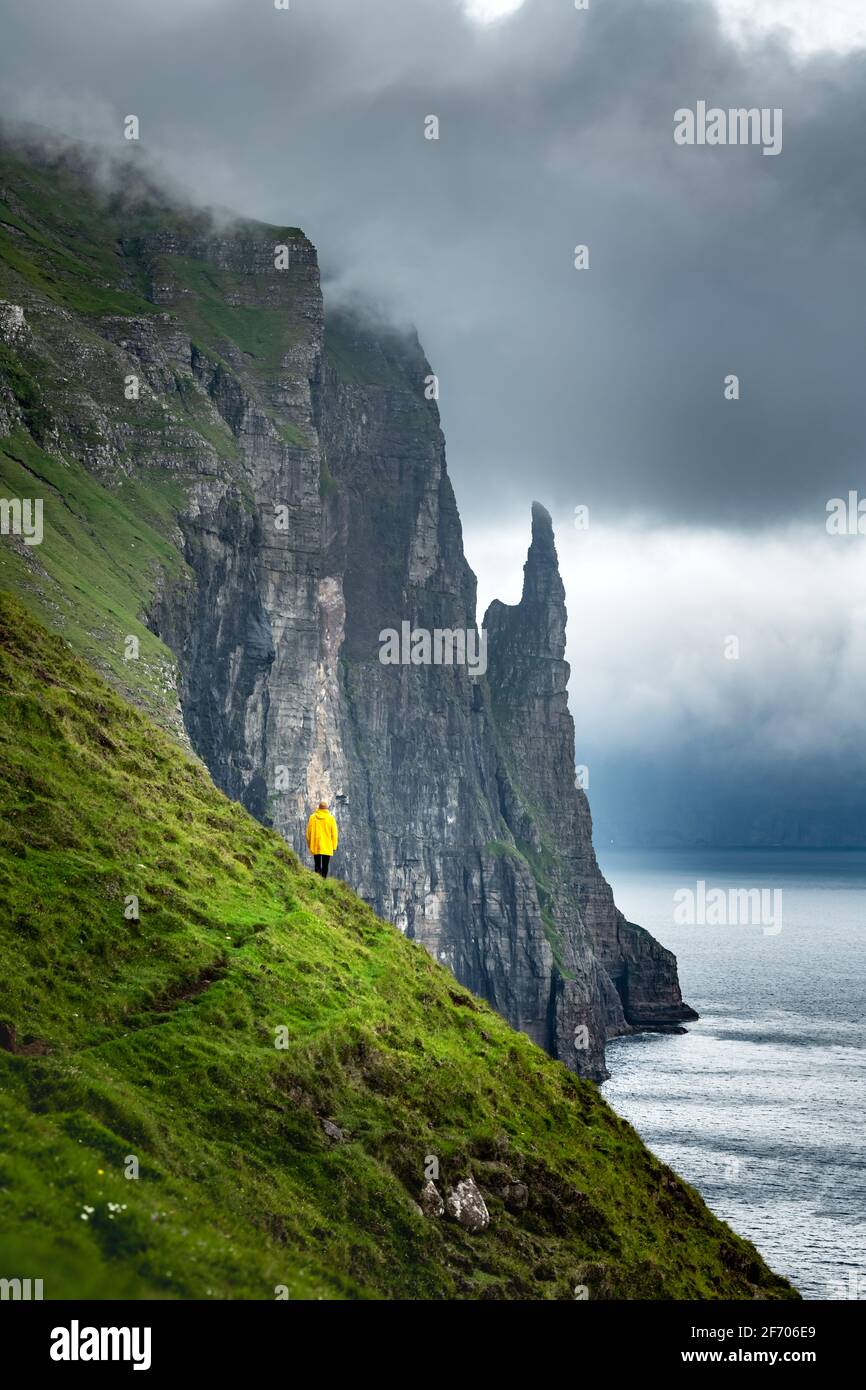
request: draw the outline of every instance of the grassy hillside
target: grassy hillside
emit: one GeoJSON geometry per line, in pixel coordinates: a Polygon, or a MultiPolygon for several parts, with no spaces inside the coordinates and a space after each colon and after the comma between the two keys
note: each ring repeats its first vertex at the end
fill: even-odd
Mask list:
{"type": "Polygon", "coordinates": [[[45,541],[31,550],[5,539],[0,546],[0,586],[15,591],[36,616],[61,627],[74,647],[126,696],[181,737],[182,721],[175,713],[175,657],[146,626],[142,612],[159,576],[179,576],[185,567],[177,549],[162,536],[175,523],[171,508],[178,505],[182,490],[176,478],[151,474],[145,487],[136,478],[122,479],[110,489],[91,476],[74,458],[61,461],[42,450],[21,426],[0,439],[0,497],[41,497],[44,505],[45,541]],[[126,638],[132,635],[139,643],[138,659],[127,660],[126,638]]]}
{"type": "MultiPolygon", "coordinates": [[[[184,574],[176,521],[202,456],[231,468],[238,450],[233,436],[195,381],[162,370],[158,352],[150,349],[147,371],[128,348],[155,331],[157,307],[147,299],[148,279],[138,257],[121,251],[121,238],[145,226],[145,212],[135,213],[135,169],[130,167],[123,194],[99,192],[82,156],[80,166],[73,150],[54,160],[31,157],[0,139],[0,301],[24,307],[27,328],[16,342],[0,342],[0,497],[39,495],[45,503],[45,542],[34,551],[7,542],[0,546],[0,586],[16,591],[38,619],[61,626],[75,648],[130,699],[183,739],[182,721],[176,716],[175,657],[149,630],[143,617],[157,586],[184,574]],[[125,399],[127,374],[138,373],[143,389],[138,402],[125,399]],[[139,641],[140,659],[126,660],[126,638],[139,641]]],[[[173,227],[191,214],[163,207],[160,224],[173,227]]]]}
{"type": "Polygon", "coordinates": [[[419,947],[379,920],[339,881],[322,882],[299,865],[284,843],[215,790],[205,773],[7,594],[0,597],[0,978],[0,1277],[44,1277],[46,1297],[273,1298],[281,1285],[292,1298],[573,1298],[577,1284],[602,1298],[774,1298],[795,1296],[748,1245],[712,1216],[696,1193],[656,1160],[599,1096],[467,993],[419,947]],[[416,1204],[430,1155],[440,1162],[440,1191],[473,1174],[491,1211],[488,1230],[471,1235],[449,1217],[423,1216],[416,1204]],[[526,1184],[526,1208],[505,1205],[504,1183],[526,1184]],[[131,894],[140,900],[139,921],[124,915],[131,894]],[[124,1177],[130,1155],[139,1161],[138,1179],[124,1177]]]}
{"type": "MultiPolygon", "coordinates": [[[[187,576],[179,518],[189,505],[191,490],[218,479],[231,492],[234,506],[251,506],[238,438],[213,397],[213,372],[218,371],[228,399],[254,398],[277,430],[262,384],[271,381],[299,333],[289,281],[279,281],[283,303],[270,304],[268,277],[216,269],[206,261],[144,247],[154,232],[200,246],[216,233],[210,215],[167,200],[130,148],[113,178],[101,186],[84,151],[34,152],[4,141],[0,132],[0,310],[13,304],[24,309],[24,331],[0,343],[0,497],[40,497],[45,499],[45,540],[34,550],[8,543],[0,545],[0,587],[16,592],[34,615],[52,627],[60,624],[75,649],[128,698],[183,742],[186,735],[177,711],[175,655],[149,630],[145,616],[158,590],[187,576]],[[140,383],[138,400],[125,395],[130,375],[140,383]],[[126,657],[129,636],[139,642],[139,659],[126,657]],[[160,285],[161,303],[153,302],[154,281],[160,285]]],[[[235,240],[273,244],[302,237],[298,229],[234,222],[230,233],[235,240]]],[[[282,419],[278,437],[294,448],[309,448],[305,432],[282,419]]]]}

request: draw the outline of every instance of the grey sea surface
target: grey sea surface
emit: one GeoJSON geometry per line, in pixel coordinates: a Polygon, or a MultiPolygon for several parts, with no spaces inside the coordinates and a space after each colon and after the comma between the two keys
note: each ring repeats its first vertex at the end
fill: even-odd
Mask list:
{"type": "Polygon", "coordinates": [[[613,1041],[606,1050],[611,1077],[602,1094],[661,1158],[698,1189],[713,1211],[756,1245],[768,1263],[810,1299],[865,1299],[866,1291],[866,851],[619,851],[611,849],[598,854],[624,915],[641,924],[677,955],[683,996],[702,1016],[684,1035],[645,1034],[613,1041]],[[766,919],[749,921],[734,892],[763,887],[766,919]],[[771,921],[773,902],[781,907],[780,921],[771,921]]]}

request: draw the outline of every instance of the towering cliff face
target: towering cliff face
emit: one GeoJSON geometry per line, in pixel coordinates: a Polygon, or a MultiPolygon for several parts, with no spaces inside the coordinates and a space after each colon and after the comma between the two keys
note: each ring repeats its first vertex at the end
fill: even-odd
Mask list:
{"type": "MultiPolygon", "coordinates": [[[[244,399],[228,400],[222,367],[190,364],[238,437],[253,505],[244,511],[227,478],[199,486],[194,506],[182,516],[187,558],[196,577],[193,596],[168,592],[153,614],[157,629],[181,658],[186,726],[219,785],[276,828],[303,854],[306,817],[320,796],[333,803],[343,836],[336,868],[360,894],[547,1050],[584,1075],[604,1076],[604,1041],[636,1025],[665,1027],[692,1015],[681,1000],[673,957],[617,911],[594,856],[587,798],[574,788],[574,732],[567,706],[564,598],[549,515],[536,505],[523,599],[514,610],[495,603],[486,617],[489,670],[483,677],[460,665],[382,664],[380,634],[385,630],[475,630],[475,581],[463,555],[460,522],[447,473],[437,409],[423,391],[430,369],[416,341],[341,315],[323,315],[307,244],[280,286],[303,329],[285,369],[291,374],[264,393],[228,344],[220,346],[244,399]],[[305,445],[285,444],[286,431],[301,432],[305,445]],[[275,526],[279,507],[287,507],[286,530],[275,526]]],[[[171,257],[226,260],[224,247],[172,247],[160,273],[164,295],[171,279],[171,257]]],[[[233,252],[247,260],[247,289],[273,247],[249,244],[233,252]]]]}
{"type": "MultiPolygon", "coordinates": [[[[638,1026],[663,1028],[694,1015],[681,1001],[674,957],[618,913],[594,857],[587,798],[574,788],[574,729],[567,707],[564,598],[549,515],[535,505],[522,601],[511,609],[495,602],[486,616],[488,670],[473,676],[465,665],[382,664],[380,635],[385,629],[475,630],[475,580],[466,562],[436,405],[424,396],[430,369],[416,340],[323,308],[314,248],[296,229],[243,225],[217,231],[199,216],[152,206],[147,200],[111,205],[87,231],[104,255],[110,302],[81,308],[67,289],[68,264],[56,262],[63,298],[16,268],[2,292],[23,308],[29,352],[46,381],[53,362],[59,381],[40,403],[50,421],[41,446],[76,458],[108,489],[121,477],[151,491],[167,475],[179,485],[166,530],[183,562],[151,566],[154,583],[141,598],[151,628],[175,655],[184,728],[218,785],[301,851],[308,809],[323,795],[332,802],[342,833],[336,873],[542,1046],[583,1076],[602,1077],[605,1039],[638,1026]],[[141,401],[126,402],[122,386],[132,375],[143,384],[141,401]],[[63,372],[55,354],[65,343],[63,372]]],[[[19,227],[38,219],[25,185],[10,179],[2,191],[19,227]]],[[[11,403],[10,424],[26,424],[25,407],[11,403]]],[[[40,212],[41,246],[56,231],[40,212]]]]}

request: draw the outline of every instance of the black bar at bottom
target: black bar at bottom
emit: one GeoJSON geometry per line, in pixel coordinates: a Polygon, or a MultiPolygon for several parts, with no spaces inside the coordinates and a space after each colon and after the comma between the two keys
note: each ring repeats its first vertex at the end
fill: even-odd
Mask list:
{"type": "Polygon", "coordinates": [[[72,1376],[131,1375],[138,1381],[191,1372],[224,1376],[238,1372],[309,1377],[316,1369],[329,1378],[344,1369],[354,1374],[388,1367],[407,1376],[427,1375],[439,1365],[449,1377],[468,1363],[486,1370],[519,1352],[530,1353],[536,1333],[546,1340],[535,1345],[545,1364],[554,1347],[562,1370],[571,1360],[576,1376],[599,1357],[611,1372],[665,1372],[681,1366],[695,1376],[708,1367],[759,1367],[774,1372],[806,1367],[823,1376],[857,1363],[862,1319],[857,1303],[785,1302],[616,1303],[577,1301],[572,1304],[402,1303],[397,1310],[389,1303],[193,1302],[0,1302],[0,1325],[4,1364],[62,1379],[72,1376]]]}

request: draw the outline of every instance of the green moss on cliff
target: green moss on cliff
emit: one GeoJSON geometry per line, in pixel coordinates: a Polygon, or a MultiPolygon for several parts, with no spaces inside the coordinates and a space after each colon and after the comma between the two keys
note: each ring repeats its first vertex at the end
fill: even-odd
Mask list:
{"type": "Polygon", "coordinates": [[[193,337],[221,357],[229,343],[249,358],[249,367],[258,376],[269,379],[278,374],[285,357],[299,339],[299,328],[285,305],[267,303],[274,278],[262,275],[244,275],[185,257],[165,256],[161,262],[167,276],[178,283],[181,290],[172,307],[193,337]]]}
{"type": "Polygon", "coordinates": [[[0,440],[0,496],[43,499],[44,540],[28,548],[5,537],[0,540],[0,584],[16,592],[35,615],[62,628],[73,646],[132,699],[163,722],[172,724],[177,696],[167,685],[165,673],[174,667],[174,655],[146,628],[144,608],[163,578],[181,578],[186,569],[176,548],[164,537],[170,533],[185,492],[174,475],[154,472],[145,482],[137,478],[122,479],[113,490],[103,486],[75,461],[61,462],[39,449],[23,429],[0,440]],[[132,636],[139,641],[139,659],[127,660],[126,638],[132,636]]]}
{"type": "MultiPolygon", "coordinates": [[[[186,506],[190,483],[222,469],[242,506],[252,506],[237,439],[186,364],[183,323],[224,346],[223,332],[235,333],[237,353],[256,352],[256,371],[269,372],[296,335],[290,314],[220,302],[259,289],[244,277],[210,279],[192,262],[182,316],[176,324],[144,298],[150,281],[138,248],[145,231],[170,231],[193,238],[213,232],[206,215],[166,207],[145,187],[140,202],[101,193],[81,169],[42,157],[30,161],[0,142],[0,297],[25,306],[27,326],[14,342],[0,343],[0,392],[21,412],[12,433],[0,438],[0,487],[4,496],[44,498],[45,540],[31,549],[5,538],[0,543],[0,581],[49,624],[61,624],[75,649],[164,726],[183,738],[172,676],[176,659],[144,624],[156,591],[186,574],[178,519],[186,506]],[[125,399],[125,375],[140,372],[143,378],[140,399],[125,399]],[[126,638],[139,640],[139,660],[126,658],[126,638]]],[[[309,444],[301,432],[286,424],[284,436],[299,447],[309,444]]],[[[129,174],[134,183],[136,160],[130,159],[129,174]]]]}
{"type": "Polygon", "coordinates": [[[424,381],[427,366],[419,347],[385,326],[377,335],[357,316],[347,312],[331,312],[325,320],[325,349],[327,360],[345,384],[369,387],[405,389],[407,383],[417,389],[419,397],[423,403],[424,381]],[[411,368],[407,364],[418,365],[417,377],[410,376],[411,368]]]}
{"type": "Polygon", "coordinates": [[[137,267],[122,255],[116,243],[119,229],[106,200],[95,197],[89,183],[61,164],[53,166],[28,161],[6,147],[0,147],[0,186],[5,192],[0,204],[0,295],[15,299],[23,283],[71,311],[96,317],[107,313],[149,313],[154,311],[144,296],[144,284],[137,267]]]}

